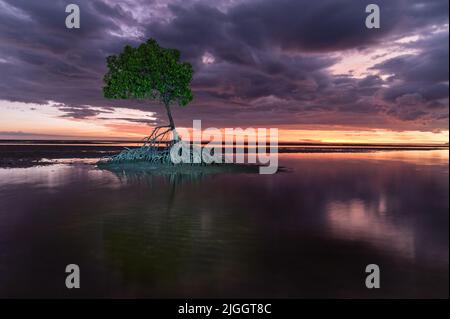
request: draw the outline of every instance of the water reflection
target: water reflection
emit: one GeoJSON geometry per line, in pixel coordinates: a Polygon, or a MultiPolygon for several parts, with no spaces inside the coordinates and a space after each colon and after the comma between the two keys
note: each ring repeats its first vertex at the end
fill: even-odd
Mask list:
{"type": "Polygon", "coordinates": [[[218,173],[203,171],[200,168],[196,170],[186,171],[176,170],[178,171],[171,171],[169,167],[162,170],[157,167],[150,169],[124,169],[120,167],[100,167],[104,171],[110,172],[117,176],[121,183],[147,183],[154,184],[155,180],[159,181],[163,180],[166,181],[173,186],[185,183],[195,183],[214,174],[218,173]]]}
{"type": "Polygon", "coordinates": [[[385,251],[389,251],[410,258],[414,258],[414,237],[411,229],[403,225],[397,225],[391,221],[386,208],[386,198],[381,195],[377,205],[376,201],[369,204],[357,199],[344,202],[336,201],[332,201],[328,203],[326,208],[328,224],[331,232],[334,236],[351,240],[363,240],[385,251]]]}
{"type": "Polygon", "coordinates": [[[431,156],[425,152],[422,157],[404,160],[405,153],[400,156],[373,154],[283,154],[279,162],[290,170],[273,176],[231,172],[203,175],[157,174],[142,172],[100,170],[92,165],[58,165],[20,169],[0,170],[0,296],[52,296],[191,297],[423,297],[448,295],[448,158],[431,156]],[[82,290],[69,293],[64,287],[64,265],[78,262],[83,272],[82,290]],[[364,285],[364,267],[370,263],[378,263],[383,271],[383,290],[369,292],[364,285]]]}

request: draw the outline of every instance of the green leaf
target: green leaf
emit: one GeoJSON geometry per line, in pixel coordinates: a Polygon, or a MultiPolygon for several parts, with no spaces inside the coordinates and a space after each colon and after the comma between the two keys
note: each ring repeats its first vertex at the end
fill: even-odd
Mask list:
{"type": "Polygon", "coordinates": [[[169,105],[176,102],[181,106],[185,106],[194,99],[190,86],[193,74],[192,64],[185,62],[180,62],[180,50],[160,47],[155,39],[150,39],[136,48],[127,45],[119,55],[108,56],[106,59],[108,70],[103,79],[105,85],[103,88],[103,94],[105,98],[114,99],[141,99],[158,100],[164,104],[169,105]]]}

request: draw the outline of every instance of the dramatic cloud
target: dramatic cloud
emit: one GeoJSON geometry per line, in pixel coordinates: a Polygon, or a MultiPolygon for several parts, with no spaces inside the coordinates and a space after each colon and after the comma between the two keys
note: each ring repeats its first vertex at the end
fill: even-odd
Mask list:
{"type": "Polygon", "coordinates": [[[366,29],[365,22],[367,1],[324,0],[320,1],[279,0],[217,1],[137,1],[76,1],[81,10],[81,29],[65,28],[65,6],[71,1],[0,0],[0,100],[45,104],[52,100],[63,116],[78,119],[95,117],[101,120],[115,106],[157,112],[156,120],[121,117],[123,121],[146,123],[165,120],[164,109],[152,102],[134,101],[112,101],[104,99],[101,92],[106,56],[119,53],[125,44],[137,45],[151,36],[164,46],[178,48],[182,53],[182,57],[193,64],[195,72],[193,84],[195,99],[187,108],[176,108],[175,114],[178,124],[189,124],[194,117],[215,126],[258,125],[332,125],[433,131],[448,129],[448,0],[377,1],[381,11],[381,29],[366,29]]]}

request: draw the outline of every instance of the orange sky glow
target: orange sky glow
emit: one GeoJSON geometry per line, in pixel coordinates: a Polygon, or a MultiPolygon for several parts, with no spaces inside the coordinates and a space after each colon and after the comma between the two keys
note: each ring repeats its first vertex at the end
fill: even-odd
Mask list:
{"type": "MultiPolygon", "coordinates": [[[[150,133],[151,126],[143,123],[136,123],[120,120],[124,115],[138,119],[143,118],[152,118],[153,113],[134,110],[119,109],[107,118],[98,119],[94,117],[83,119],[76,119],[65,117],[51,106],[41,105],[37,106],[30,104],[0,101],[2,112],[0,119],[0,139],[78,139],[121,140],[140,140],[150,133]]],[[[296,127],[292,125],[288,127],[278,126],[279,142],[331,143],[390,143],[413,144],[449,144],[449,130],[435,132],[423,131],[398,131],[358,127],[328,126],[300,126],[296,127]]]]}

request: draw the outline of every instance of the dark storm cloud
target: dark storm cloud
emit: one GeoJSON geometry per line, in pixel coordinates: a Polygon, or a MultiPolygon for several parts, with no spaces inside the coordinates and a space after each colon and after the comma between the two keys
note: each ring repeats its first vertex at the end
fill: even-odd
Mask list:
{"type": "MultiPolygon", "coordinates": [[[[118,118],[114,118],[114,120],[118,120],[123,121],[135,123],[145,124],[152,125],[156,125],[159,123],[153,119],[148,119],[144,118],[140,119],[125,117],[120,117],[118,118]]],[[[111,120],[111,118],[103,118],[101,117],[98,119],[111,120]]]]}
{"type": "Polygon", "coordinates": [[[382,11],[382,28],[369,30],[364,25],[366,1],[339,1],[255,0],[231,2],[196,1],[191,4],[176,0],[166,5],[164,1],[46,1],[0,0],[0,99],[45,104],[49,101],[64,104],[56,107],[68,117],[81,118],[96,116],[101,120],[102,107],[118,106],[155,111],[165,120],[163,109],[151,103],[134,101],[111,101],[103,99],[101,91],[106,56],[119,53],[125,44],[135,45],[149,37],[157,39],[161,45],[180,49],[182,56],[194,65],[194,102],[188,108],[176,108],[175,115],[179,123],[188,125],[193,117],[218,126],[286,124],[333,124],[384,127],[386,116],[410,122],[411,128],[440,129],[448,127],[448,31],[436,32],[435,28],[448,24],[448,0],[376,1],[382,11]],[[404,50],[416,51],[392,58],[374,66],[372,70],[380,73],[357,79],[350,74],[332,75],[328,69],[340,61],[343,52],[381,48],[404,36],[419,35],[419,40],[402,44],[404,50]],[[81,29],[65,29],[65,5],[75,2],[81,7],[81,29]],[[214,60],[204,64],[202,59],[208,55],[214,60]]]}
{"type": "Polygon", "coordinates": [[[84,105],[105,103],[101,97],[102,73],[104,72],[105,56],[117,50],[130,41],[112,36],[111,32],[120,32],[121,25],[132,22],[130,16],[122,12],[118,6],[108,11],[108,15],[102,14],[103,7],[92,1],[78,1],[82,12],[82,28],[69,30],[65,26],[65,11],[66,1],[17,1],[4,1],[8,8],[14,8],[20,15],[16,15],[7,10],[1,10],[0,15],[0,56],[9,62],[1,64],[2,76],[0,83],[1,97],[9,100],[42,103],[51,100],[71,105],[84,105]],[[9,21],[7,25],[2,24],[5,18],[9,21]]]}
{"type": "Polygon", "coordinates": [[[448,48],[449,32],[430,37],[425,40],[416,41],[415,43],[406,45],[407,48],[418,49],[422,49],[421,54],[414,54],[402,55],[388,60],[374,66],[373,68],[380,71],[385,74],[392,75],[389,80],[391,82],[388,88],[380,90],[381,95],[385,101],[390,102],[391,107],[388,113],[404,120],[416,120],[420,118],[429,118],[437,120],[448,117],[449,71],[448,48]]]}
{"type": "Polygon", "coordinates": [[[103,113],[112,113],[115,111],[102,108],[102,109],[95,108],[95,109],[88,107],[90,106],[81,107],[61,106],[57,109],[65,113],[60,117],[68,117],[78,119],[84,119],[89,117],[96,116],[103,113]]]}

